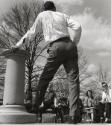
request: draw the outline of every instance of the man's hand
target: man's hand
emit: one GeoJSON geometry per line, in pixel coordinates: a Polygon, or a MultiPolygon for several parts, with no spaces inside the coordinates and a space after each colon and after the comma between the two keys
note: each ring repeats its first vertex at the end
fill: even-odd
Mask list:
{"type": "Polygon", "coordinates": [[[11,46],[11,49],[18,49],[19,47],[15,45],[16,46],[11,46]]]}
{"type": "Polygon", "coordinates": [[[13,46],[12,45],[11,50],[13,53],[19,50],[19,47],[15,46],[13,46]]]}
{"type": "Polygon", "coordinates": [[[27,41],[25,40],[27,39],[23,38],[19,41],[18,41],[16,45],[11,47],[12,50],[17,50],[22,47],[22,45],[27,41]]]}

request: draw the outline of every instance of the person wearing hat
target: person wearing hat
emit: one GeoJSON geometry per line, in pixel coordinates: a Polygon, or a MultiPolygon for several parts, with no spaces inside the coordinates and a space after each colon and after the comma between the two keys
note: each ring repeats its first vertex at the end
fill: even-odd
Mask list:
{"type": "Polygon", "coordinates": [[[102,90],[103,88],[102,94],[102,98],[101,102],[104,106],[104,112],[105,122],[109,122],[111,115],[111,90],[106,82],[102,82],[102,90]]]}

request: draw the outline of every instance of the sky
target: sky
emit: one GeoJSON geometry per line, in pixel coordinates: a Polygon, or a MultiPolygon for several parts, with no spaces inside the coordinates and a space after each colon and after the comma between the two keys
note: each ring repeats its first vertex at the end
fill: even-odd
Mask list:
{"type": "Polygon", "coordinates": [[[63,12],[68,14],[71,16],[81,24],[82,28],[82,36],[80,41],[79,46],[81,46],[86,50],[86,54],[88,57],[89,61],[89,65],[88,70],[94,72],[94,70],[98,69],[97,66],[98,65],[102,64],[104,68],[107,69],[111,68],[111,63],[110,65],[111,59],[111,20],[111,0],[63,0],[53,0],[59,7],[58,9],[62,8],[62,10],[63,12]]]}
{"type": "MultiPolygon", "coordinates": [[[[64,12],[65,13],[71,16],[71,17],[79,22],[81,22],[80,23],[82,27],[82,35],[81,39],[79,43],[79,46],[82,46],[86,51],[86,55],[88,56],[89,62],[89,69],[87,70],[94,70],[94,68],[96,69],[97,64],[99,64],[101,63],[104,67],[109,68],[111,68],[110,62],[111,62],[111,21],[111,0],[53,0],[56,5],[58,11],[64,12]]],[[[0,0],[0,19],[2,18],[2,14],[3,16],[11,7],[13,5],[16,3],[23,2],[23,0],[0,0]]],[[[25,0],[27,1],[29,0],[25,0]]]]}

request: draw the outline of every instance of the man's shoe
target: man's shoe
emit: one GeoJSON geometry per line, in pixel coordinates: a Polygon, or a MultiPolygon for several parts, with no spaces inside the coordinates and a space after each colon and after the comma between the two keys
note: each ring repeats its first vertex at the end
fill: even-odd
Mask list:
{"type": "Polygon", "coordinates": [[[110,123],[111,122],[109,118],[106,118],[105,121],[105,123],[110,123]]]}
{"type": "Polygon", "coordinates": [[[71,124],[75,124],[79,123],[79,122],[75,116],[75,118],[70,116],[69,115],[68,123],[71,124]]]}

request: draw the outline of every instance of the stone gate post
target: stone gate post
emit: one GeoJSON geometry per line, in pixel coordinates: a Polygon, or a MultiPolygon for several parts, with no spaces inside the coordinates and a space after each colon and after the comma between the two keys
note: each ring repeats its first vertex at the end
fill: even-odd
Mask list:
{"type": "Polygon", "coordinates": [[[6,57],[7,59],[7,64],[5,78],[4,89],[3,104],[0,108],[0,123],[18,123],[16,124],[25,123],[32,123],[36,122],[36,116],[33,114],[27,112],[24,105],[24,88],[25,70],[25,61],[27,57],[28,59],[29,54],[24,50],[18,50],[15,52],[14,52],[11,50],[5,50],[1,55],[6,57]]]}

